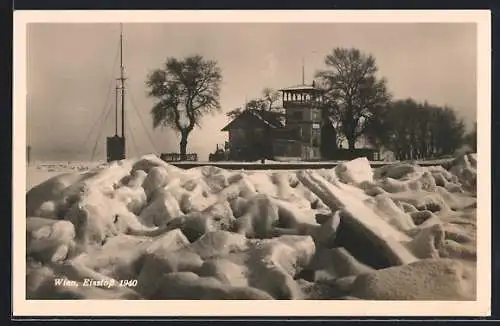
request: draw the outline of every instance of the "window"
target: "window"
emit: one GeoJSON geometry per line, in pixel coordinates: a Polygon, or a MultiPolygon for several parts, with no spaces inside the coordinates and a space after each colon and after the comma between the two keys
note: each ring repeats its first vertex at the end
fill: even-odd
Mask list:
{"type": "Polygon", "coordinates": [[[264,137],[264,129],[260,128],[256,128],[255,130],[254,128],[254,133],[257,138],[259,138],[259,139],[264,137]]]}
{"type": "Polygon", "coordinates": [[[313,110],[313,121],[317,121],[320,120],[320,115],[318,110],[314,109],[313,110]]]}
{"type": "Polygon", "coordinates": [[[301,136],[301,140],[305,142],[310,142],[311,138],[311,134],[310,129],[306,127],[306,129],[304,129],[301,136]]]}
{"type": "Polygon", "coordinates": [[[236,142],[240,142],[244,140],[245,138],[245,132],[244,130],[239,128],[235,128],[230,131],[231,132],[231,136],[232,140],[236,142]]]}
{"type": "Polygon", "coordinates": [[[296,110],[298,111],[291,111],[289,114],[290,118],[293,120],[302,120],[303,116],[302,111],[296,110]]]}

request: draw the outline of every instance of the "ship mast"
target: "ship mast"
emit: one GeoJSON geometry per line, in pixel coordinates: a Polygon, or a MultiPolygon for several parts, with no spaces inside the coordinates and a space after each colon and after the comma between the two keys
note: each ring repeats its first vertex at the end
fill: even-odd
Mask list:
{"type": "Polygon", "coordinates": [[[115,133],[114,137],[107,137],[107,162],[118,160],[126,159],[125,125],[125,75],[123,59],[123,27],[120,22],[120,43],[119,47],[120,57],[120,73],[118,78],[116,78],[115,93],[115,133]],[[119,102],[121,105],[121,138],[118,134],[118,118],[119,102]],[[118,96],[122,97],[120,102],[118,96]]]}
{"type": "Polygon", "coordinates": [[[305,85],[305,64],[304,57],[302,57],[302,85],[305,85]]]}
{"type": "Polygon", "coordinates": [[[115,136],[118,136],[118,96],[120,88],[119,84],[117,83],[115,86],[115,136]]]}
{"type": "Polygon", "coordinates": [[[120,76],[119,81],[120,79],[121,93],[121,105],[122,125],[121,123],[122,132],[123,144],[124,148],[123,149],[125,153],[125,81],[126,79],[124,75],[123,54],[123,27],[121,23],[120,24],[120,76]]]}

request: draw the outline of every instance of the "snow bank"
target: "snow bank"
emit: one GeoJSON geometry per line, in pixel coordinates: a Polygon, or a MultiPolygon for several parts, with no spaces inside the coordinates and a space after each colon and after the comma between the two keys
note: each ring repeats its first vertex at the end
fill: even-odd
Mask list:
{"type": "Polygon", "coordinates": [[[449,170],[439,165],[428,167],[399,163],[373,169],[365,158],[342,163],[333,169],[289,171],[235,171],[206,166],[186,170],[171,166],[152,154],[136,159],[130,159],[58,175],[27,191],[27,297],[41,299],[286,299],[430,299],[463,300],[475,298],[474,273],[470,269],[475,263],[475,200],[476,155],[458,156],[449,170]],[[86,279],[96,282],[89,287],[86,279]]]}

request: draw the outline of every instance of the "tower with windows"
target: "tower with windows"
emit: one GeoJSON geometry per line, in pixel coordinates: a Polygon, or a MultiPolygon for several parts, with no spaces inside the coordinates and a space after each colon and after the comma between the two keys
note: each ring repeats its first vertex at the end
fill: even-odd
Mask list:
{"type": "Polygon", "coordinates": [[[281,143],[288,142],[285,150],[287,156],[291,156],[300,157],[301,159],[310,160],[320,159],[321,125],[322,120],[321,113],[321,105],[323,101],[323,91],[315,86],[314,82],[310,85],[301,85],[281,89],[283,107],[285,111],[287,136],[281,137],[281,143]]]}

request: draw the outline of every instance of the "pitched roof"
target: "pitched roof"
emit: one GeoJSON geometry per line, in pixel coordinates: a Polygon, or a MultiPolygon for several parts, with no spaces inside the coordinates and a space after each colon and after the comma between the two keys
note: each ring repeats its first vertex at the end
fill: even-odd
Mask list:
{"type": "Polygon", "coordinates": [[[284,125],[280,118],[283,114],[282,114],[278,112],[266,111],[260,110],[262,111],[257,111],[251,110],[250,113],[254,115],[261,120],[266,124],[272,128],[280,128],[284,127],[284,125]]]}
{"type": "Polygon", "coordinates": [[[254,117],[261,122],[269,127],[274,129],[277,128],[283,128],[284,126],[283,122],[280,120],[281,114],[277,112],[273,112],[260,110],[245,110],[228,124],[223,128],[222,127],[221,131],[228,131],[235,122],[236,121],[242,118],[250,116],[254,117]]]}

